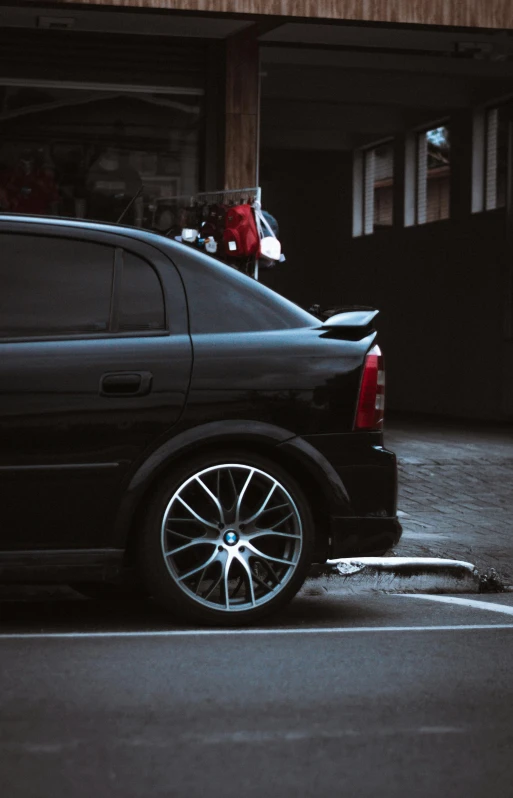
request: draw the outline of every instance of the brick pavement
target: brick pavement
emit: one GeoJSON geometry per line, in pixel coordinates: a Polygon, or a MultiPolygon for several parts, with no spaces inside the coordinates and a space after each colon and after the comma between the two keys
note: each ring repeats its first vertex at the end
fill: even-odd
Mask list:
{"type": "Polygon", "coordinates": [[[396,550],[397,556],[441,556],[472,561],[483,574],[494,568],[508,585],[513,583],[513,428],[467,422],[455,423],[393,419],[386,425],[385,444],[399,456],[399,508],[404,531],[402,540],[396,550]]]}

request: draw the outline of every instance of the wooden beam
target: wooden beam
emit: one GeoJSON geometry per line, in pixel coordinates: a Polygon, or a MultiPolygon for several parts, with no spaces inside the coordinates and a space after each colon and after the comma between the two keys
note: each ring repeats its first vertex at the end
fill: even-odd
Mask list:
{"type": "Polygon", "coordinates": [[[250,187],[258,184],[259,123],[260,107],[259,48],[256,30],[252,27],[229,38],[226,44],[226,106],[225,129],[225,188],[232,189],[250,187]]]}
{"type": "Polygon", "coordinates": [[[513,29],[513,3],[509,0],[88,0],[56,0],[64,5],[83,5],[114,6],[132,8],[163,9],[198,12],[256,15],[272,15],[288,17],[414,24],[503,29],[513,29]]]}

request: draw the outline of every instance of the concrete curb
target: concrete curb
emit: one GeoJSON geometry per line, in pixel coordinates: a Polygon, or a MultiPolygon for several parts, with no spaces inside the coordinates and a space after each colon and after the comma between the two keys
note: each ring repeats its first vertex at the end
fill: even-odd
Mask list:
{"type": "Polygon", "coordinates": [[[300,596],[310,596],[330,594],[350,594],[373,591],[394,592],[451,593],[479,593],[481,582],[479,572],[473,564],[464,561],[436,558],[362,557],[331,560],[321,566],[316,566],[300,592],[300,596]]]}
{"type": "MultiPolygon", "coordinates": [[[[464,561],[436,558],[376,557],[331,559],[323,565],[314,567],[298,596],[343,595],[372,592],[474,593],[480,593],[481,578],[477,568],[472,564],[464,561]]],[[[14,585],[0,585],[0,600],[83,600],[76,592],[64,585],[14,585]]]]}

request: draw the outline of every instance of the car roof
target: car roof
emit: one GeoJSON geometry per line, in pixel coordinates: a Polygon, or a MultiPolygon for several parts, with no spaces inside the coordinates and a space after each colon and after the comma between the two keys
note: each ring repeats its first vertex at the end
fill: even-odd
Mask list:
{"type": "Polygon", "coordinates": [[[116,234],[127,235],[156,245],[170,242],[170,239],[160,234],[132,226],[81,219],[52,216],[16,214],[0,212],[0,222],[5,221],[42,225],[55,226],[78,230],[83,229],[116,234]]]}

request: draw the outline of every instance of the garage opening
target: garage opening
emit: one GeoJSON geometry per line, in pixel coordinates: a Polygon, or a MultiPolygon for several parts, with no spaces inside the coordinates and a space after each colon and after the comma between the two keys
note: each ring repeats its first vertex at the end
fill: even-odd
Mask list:
{"type": "Polygon", "coordinates": [[[379,26],[286,24],[262,37],[261,183],[267,208],[277,217],[287,262],[262,279],[304,307],[317,303],[324,307],[370,305],[381,309],[379,332],[387,360],[389,407],[397,410],[492,418],[513,412],[508,386],[512,381],[512,298],[511,203],[508,176],[511,160],[513,76],[513,39],[507,32],[379,26]]]}

